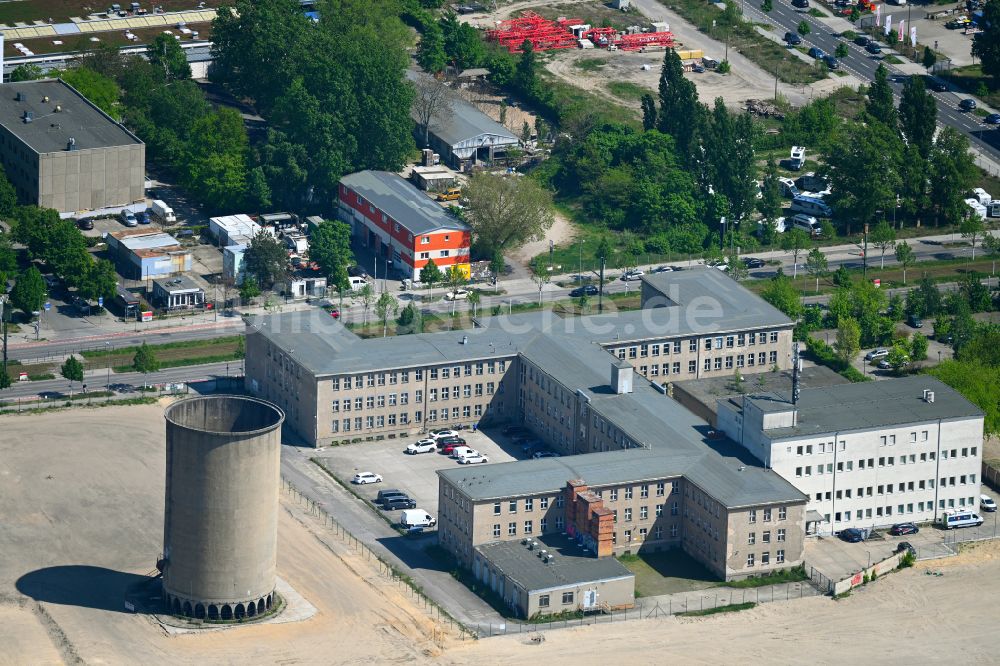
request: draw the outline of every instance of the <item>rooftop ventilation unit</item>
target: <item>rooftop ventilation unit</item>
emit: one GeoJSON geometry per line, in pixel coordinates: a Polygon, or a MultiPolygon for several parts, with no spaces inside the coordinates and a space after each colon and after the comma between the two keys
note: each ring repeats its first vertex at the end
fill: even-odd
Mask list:
{"type": "Polygon", "coordinates": [[[26,125],[27,124],[31,123],[33,120],[33,112],[29,111],[24,111],[23,114],[23,121],[26,125]]]}
{"type": "Polygon", "coordinates": [[[44,103],[48,103],[49,101],[49,97],[47,96],[43,96],[42,101],[44,103]]]}
{"type": "Polygon", "coordinates": [[[927,403],[934,403],[935,399],[935,395],[934,391],[928,390],[924,390],[924,398],[927,403]]]}
{"type": "Polygon", "coordinates": [[[468,343],[468,337],[467,335],[463,335],[461,342],[462,345],[467,345],[468,343]]]}
{"type": "Polygon", "coordinates": [[[26,99],[25,94],[22,92],[16,92],[16,98],[15,96],[16,101],[21,102],[25,101],[26,99]]]}
{"type": "Polygon", "coordinates": [[[548,554],[546,550],[543,549],[538,552],[538,557],[544,560],[548,554]]]}
{"type": "Polygon", "coordinates": [[[69,151],[73,151],[77,150],[77,148],[75,138],[71,137],[68,139],[67,146],[67,150],[69,151]]]}

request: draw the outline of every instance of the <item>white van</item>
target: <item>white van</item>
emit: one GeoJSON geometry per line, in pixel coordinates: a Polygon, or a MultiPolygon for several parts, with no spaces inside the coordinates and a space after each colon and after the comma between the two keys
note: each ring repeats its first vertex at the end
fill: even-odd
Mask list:
{"type": "Polygon", "coordinates": [[[829,205],[824,202],[822,198],[808,195],[800,195],[793,198],[790,208],[794,213],[802,213],[809,215],[820,217],[832,217],[832,210],[829,205]]]}
{"type": "Polygon", "coordinates": [[[946,529],[977,526],[982,525],[984,521],[982,517],[970,509],[960,509],[958,510],[949,510],[943,513],[939,518],[939,524],[946,529]]]}
{"type": "Polygon", "coordinates": [[[436,520],[427,511],[420,509],[410,509],[401,512],[399,523],[403,528],[417,528],[432,527],[436,525],[436,520]]]}
{"type": "Polygon", "coordinates": [[[464,458],[476,456],[480,455],[478,451],[466,446],[458,446],[453,449],[450,457],[461,461],[464,458]]]}
{"type": "Polygon", "coordinates": [[[814,237],[821,235],[821,227],[816,217],[800,213],[792,216],[792,227],[804,231],[811,236],[814,237]]]}
{"type": "Polygon", "coordinates": [[[349,287],[351,291],[358,291],[364,288],[368,283],[363,277],[349,277],[349,287]]]}
{"type": "Polygon", "coordinates": [[[779,177],[778,181],[781,189],[781,193],[783,197],[793,198],[799,195],[800,193],[793,180],[785,177],[779,177]]]}

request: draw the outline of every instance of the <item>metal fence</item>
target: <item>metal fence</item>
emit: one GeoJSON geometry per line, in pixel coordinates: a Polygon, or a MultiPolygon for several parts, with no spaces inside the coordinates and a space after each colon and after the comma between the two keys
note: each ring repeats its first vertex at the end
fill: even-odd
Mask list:
{"type": "Polygon", "coordinates": [[[832,592],[834,583],[831,579],[807,563],[803,562],[804,569],[808,574],[810,578],[810,582],[823,594],[828,594],[832,592]]]}

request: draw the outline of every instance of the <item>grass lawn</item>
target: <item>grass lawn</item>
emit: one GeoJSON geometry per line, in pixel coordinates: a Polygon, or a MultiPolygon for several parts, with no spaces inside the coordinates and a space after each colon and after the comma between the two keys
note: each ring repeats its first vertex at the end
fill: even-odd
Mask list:
{"type": "Polygon", "coordinates": [[[650,90],[631,82],[625,81],[611,81],[606,86],[611,93],[620,98],[626,100],[639,100],[645,94],[652,94],[650,90]]]}
{"type": "Polygon", "coordinates": [[[619,558],[623,565],[635,574],[635,587],[637,596],[645,597],[706,589],[719,584],[716,576],[680,549],[672,549],[667,551],[621,556],[619,558]]]}
{"type": "MultiPolygon", "coordinates": [[[[240,336],[229,336],[209,340],[149,345],[162,368],[175,367],[232,360],[236,360],[236,352],[240,336]]],[[[102,369],[108,367],[109,363],[115,372],[130,371],[133,358],[139,347],[131,346],[119,348],[112,347],[110,351],[96,350],[81,352],[85,369],[102,369]]]]}
{"type": "Polygon", "coordinates": [[[594,58],[583,58],[573,63],[574,67],[587,72],[592,72],[599,71],[609,63],[605,58],[594,58]]]}

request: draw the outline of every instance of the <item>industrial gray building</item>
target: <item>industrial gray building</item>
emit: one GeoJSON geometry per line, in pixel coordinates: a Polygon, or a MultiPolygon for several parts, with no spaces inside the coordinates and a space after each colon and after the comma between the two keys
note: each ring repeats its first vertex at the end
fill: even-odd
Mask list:
{"type": "Polygon", "coordinates": [[[66,214],[126,206],[144,200],[145,148],[144,143],[61,79],[0,84],[0,161],[21,202],[54,209],[66,214]]]}
{"type": "Polygon", "coordinates": [[[271,609],[275,601],[278,501],[280,470],[280,435],[284,414],[277,407],[261,400],[239,396],[211,396],[185,399],[166,409],[166,478],[163,557],[157,566],[162,570],[165,603],[172,613],[191,617],[226,620],[257,616],[271,609]]]}

